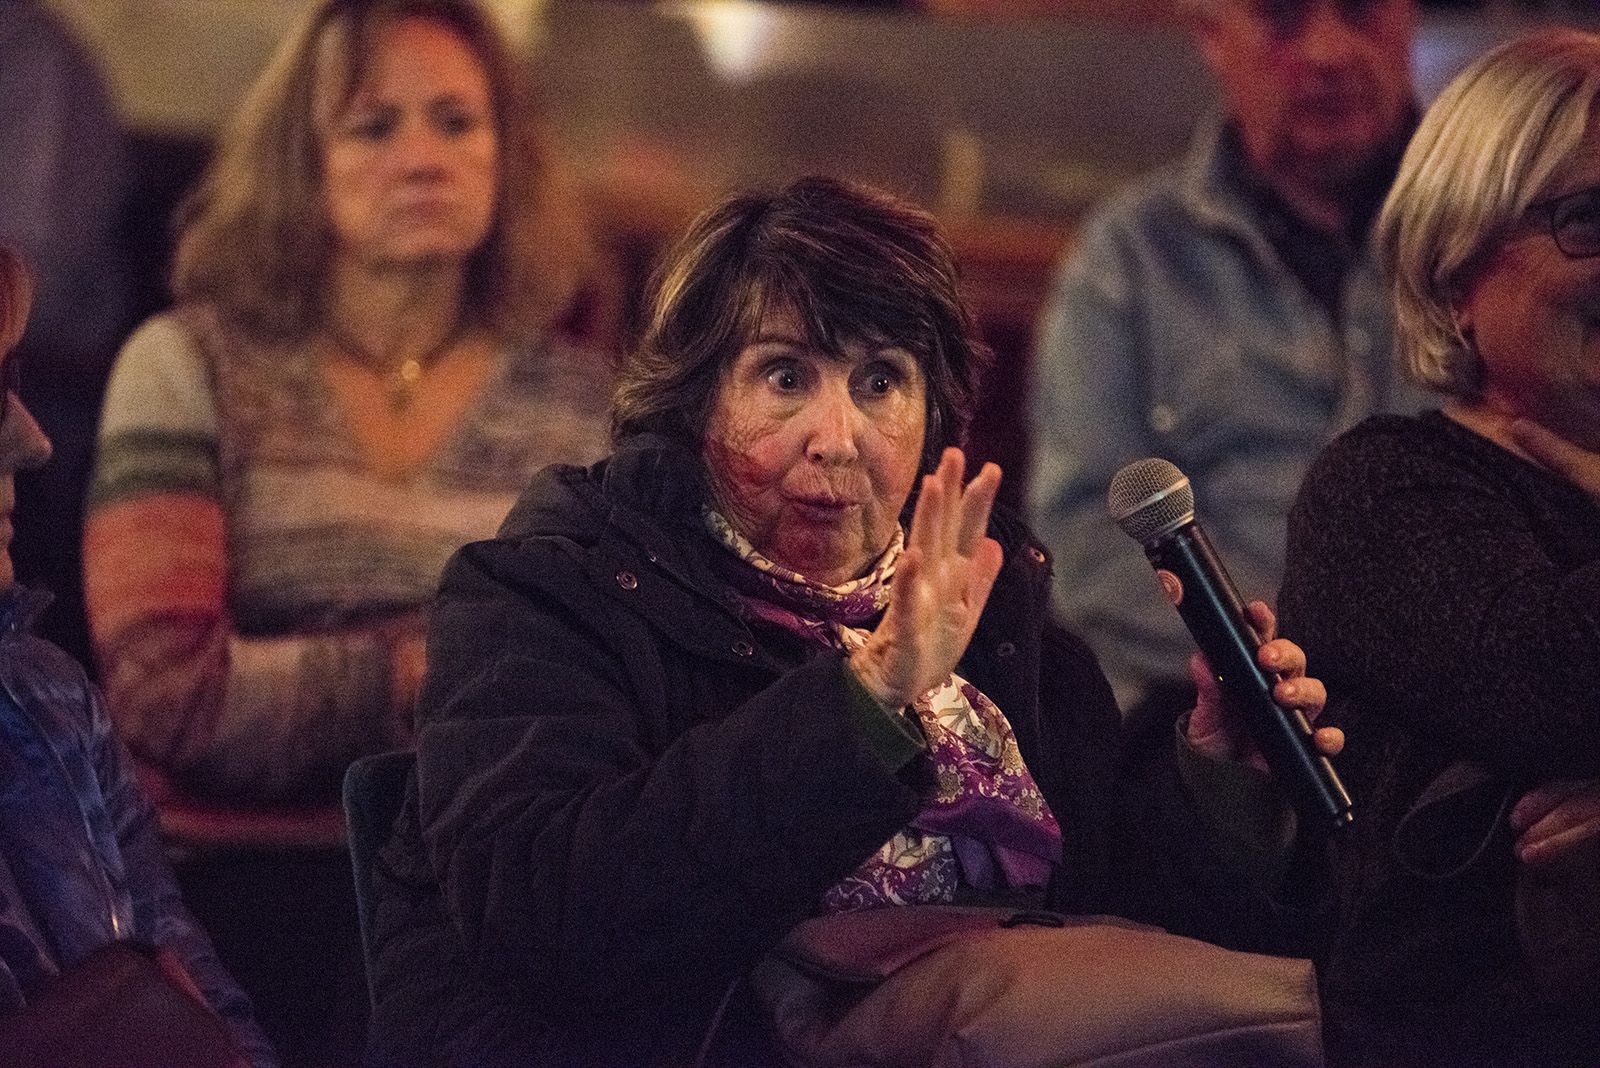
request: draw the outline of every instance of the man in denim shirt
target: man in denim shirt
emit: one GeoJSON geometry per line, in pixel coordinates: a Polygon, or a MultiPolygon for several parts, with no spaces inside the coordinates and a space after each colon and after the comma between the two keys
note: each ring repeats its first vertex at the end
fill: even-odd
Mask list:
{"type": "Polygon", "coordinates": [[[1123,708],[1157,714],[1189,708],[1194,694],[1183,667],[1193,646],[1139,551],[1106,517],[1106,486],[1120,466],[1148,455],[1169,458],[1193,479],[1205,527],[1244,595],[1272,597],[1280,579],[1286,513],[1307,464],[1329,438],[1376,410],[1417,405],[1392,360],[1390,303],[1367,248],[1368,228],[1387,190],[1416,117],[1409,74],[1414,0],[1194,0],[1195,30],[1227,110],[1200,130],[1186,159],[1159,170],[1087,218],[1041,320],[1032,422],[1035,450],[1032,501],[1039,531],[1055,554],[1062,603],[1073,629],[1101,636],[1096,648],[1123,708]]]}

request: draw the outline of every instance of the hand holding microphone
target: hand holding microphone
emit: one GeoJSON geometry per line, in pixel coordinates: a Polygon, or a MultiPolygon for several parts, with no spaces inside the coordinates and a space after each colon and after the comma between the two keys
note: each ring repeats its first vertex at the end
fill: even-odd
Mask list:
{"type": "MultiPolygon", "coordinates": [[[[1145,459],[1126,466],[1113,478],[1107,497],[1112,519],[1143,547],[1205,659],[1228,708],[1238,715],[1273,775],[1309,828],[1337,829],[1352,820],[1350,799],[1305,717],[1293,703],[1279,700],[1280,676],[1303,673],[1304,659],[1292,643],[1278,642],[1263,650],[1276,624],[1263,604],[1253,619],[1195,517],[1193,491],[1183,473],[1166,460],[1145,459]],[[1259,655],[1277,656],[1281,662],[1265,668],[1258,660],[1259,655]]],[[[1220,708],[1206,702],[1206,684],[1201,686],[1202,699],[1195,715],[1213,718],[1218,728],[1225,727],[1220,708]]],[[[1208,724],[1192,723],[1192,730],[1208,724]]]]}
{"type": "MultiPolygon", "coordinates": [[[[1197,700],[1185,733],[1192,748],[1213,759],[1243,762],[1264,772],[1271,771],[1247,730],[1225,710],[1223,693],[1205,658],[1198,651],[1189,657],[1189,672],[1197,692],[1197,700]]],[[[1306,656],[1297,644],[1276,635],[1276,618],[1265,603],[1257,599],[1247,605],[1247,614],[1257,634],[1264,640],[1255,660],[1270,677],[1276,677],[1272,692],[1277,703],[1298,709],[1313,724],[1326,701],[1326,691],[1321,681],[1306,674],[1306,656]]],[[[1344,733],[1336,727],[1315,727],[1313,736],[1317,749],[1326,756],[1335,757],[1343,747],[1344,733]]]]}

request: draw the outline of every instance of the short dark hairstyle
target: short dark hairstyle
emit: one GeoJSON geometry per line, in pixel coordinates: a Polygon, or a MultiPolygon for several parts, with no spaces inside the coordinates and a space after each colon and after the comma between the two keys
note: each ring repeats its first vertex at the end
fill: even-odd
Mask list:
{"type": "Polygon", "coordinates": [[[805,331],[806,341],[822,352],[838,353],[851,341],[896,344],[914,354],[927,381],[927,424],[923,463],[931,471],[945,446],[961,444],[970,421],[979,378],[990,356],[960,295],[952,251],[931,215],[870,187],[825,177],[806,177],[775,191],[739,194],[701,215],[662,263],[653,280],[646,333],[623,364],[615,396],[612,428],[614,439],[653,431],[699,448],[723,371],[755,336],[767,309],[791,309],[805,331]]]}

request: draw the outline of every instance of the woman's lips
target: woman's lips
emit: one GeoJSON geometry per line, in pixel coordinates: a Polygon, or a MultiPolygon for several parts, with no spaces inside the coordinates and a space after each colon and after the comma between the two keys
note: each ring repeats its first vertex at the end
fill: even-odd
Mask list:
{"type": "Polygon", "coordinates": [[[801,514],[823,520],[834,520],[854,508],[859,507],[858,503],[850,500],[818,497],[819,498],[793,498],[792,503],[801,514]]]}

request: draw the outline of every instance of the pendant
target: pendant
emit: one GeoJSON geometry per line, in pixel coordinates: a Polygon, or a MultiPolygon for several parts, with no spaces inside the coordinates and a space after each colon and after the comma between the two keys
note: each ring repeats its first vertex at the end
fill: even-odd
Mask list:
{"type": "Polygon", "coordinates": [[[418,384],[422,376],[423,368],[421,361],[414,356],[403,361],[391,374],[388,395],[391,410],[396,414],[401,414],[409,408],[415,396],[418,384]]]}

